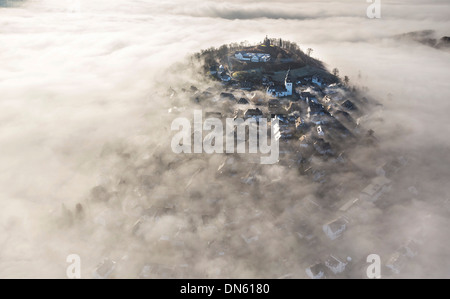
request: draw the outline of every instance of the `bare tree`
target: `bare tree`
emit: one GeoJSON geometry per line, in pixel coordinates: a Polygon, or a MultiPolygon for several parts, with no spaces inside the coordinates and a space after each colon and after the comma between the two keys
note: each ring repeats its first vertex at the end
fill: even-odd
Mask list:
{"type": "Polygon", "coordinates": [[[339,77],[339,72],[338,68],[334,68],[332,71],[332,73],[334,76],[339,77]]]}
{"type": "Polygon", "coordinates": [[[345,76],[344,78],[344,82],[347,86],[348,85],[350,80],[348,76],[345,76]]]}
{"type": "Polygon", "coordinates": [[[307,51],[307,55],[310,57],[313,51],[313,49],[312,48],[308,48],[307,51]]]}

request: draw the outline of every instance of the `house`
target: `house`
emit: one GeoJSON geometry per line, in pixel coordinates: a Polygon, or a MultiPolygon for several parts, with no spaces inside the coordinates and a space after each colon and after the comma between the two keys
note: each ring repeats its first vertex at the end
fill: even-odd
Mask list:
{"type": "Polygon", "coordinates": [[[288,95],[287,89],[284,87],[276,85],[272,85],[274,86],[269,86],[266,91],[267,95],[277,97],[283,97],[288,95]]]}
{"type": "Polygon", "coordinates": [[[316,98],[309,92],[300,92],[300,97],[301,99],[306,101],[307,99],[311,99],[316,98]]]}
{"type": "Polygon", "coordinates": [[[393,254],[392,254],[385,265],[388,268],[394,273],[397,274],[399,274],[405,265],[407,261],[407,260],[406,256],[402,255],[399,251],[397,251],[393,254]]]}
{"type": "Polygon", "coordinates": [[[356,199],[352,199],[348,201],[342,206],[341,207],[339,210],[339,211],[344,212],[348,211],[349,209],[357,204],[359,200],[357,197],[356,199]]]}
{"type": "Polygon", "coordinates": [[[105,279],[109,277],[110,275],[114,270],[116,266],[116,262],[112,260],[107,258],[108,259],[104,259],[98,266],[94,272],[94,277],[100,279],[105,279]]]}
{"type": "Polygon", "coordinates": [[[316,151],[322,155],[333,155],[334,153],[334,152],[330,144],[331,143],[326,142],[321,138],[319,139],[317,139],[314,143],[314,147],[316,151]]]}
{"type": "Polygon", "coordinates": [[[318,85],[320,87],[321,87],[323,82],[322,80],[323,79],[317,76],[313,76],[312,79],[312,83],[318,85]]]}
{"type": "Polygon", "coordinates": [[[325,113],[325,109],[322,104],[319,103],[313,100],[307,100],[308,107],[307,109],[307,113],[309,116],[314,115],[324,115],[325,113]]]}
{"type": "Polygon", "coordinates": [[[324,134],[323,130],[321,126],[317,126],[317,132],[319,136],[324,136],[324,134]]]}
{"type": "Polygon", "coordinates": [[[236,59],[240,60],[241,61],[249,61],[255,63],[262,62],[266,62],[270,61],[271,57],[270,54],[262,53],[250,53],[243,51],[236,51],[234,55],[236,59]]]}
{"type": "Polygon", "coordinates": [[[266,91],[267,95],[277,97],[282,97],[291,96],[293,93],[293,84],[290,75],[290,70],[288,70],[286,74],[284,87],[278,86],[269,86],[266,91]]]}
{"type": "Polygon", "coordinates": [[[240,82],[240,89],[245,90],[251,90],[253,88],[253,84],[251,82],[243,81],[244,82],[240,82]]]}
{"type": "Polygon", "coordinates": [[[300,143],[300,147],[306,148],[309,147],[310,144],[312,144],[312,142],[311,138],[310,138],[305,135],[304,135],[299,138],[300,143]]]}
{"type": "Polygon", "coordinates": [[[418,249],[418,244],[414,240],[410,239],[406,244],[400,247],[399,252],[400,252],[405,256],[412,258],[418,255],[419,250],[418,249]]]}
{"type": "Polygon", "coordinates": [[[304,122],[302,118],[300,117],[298,117],[295,122],[295,126],[297,130],[302,130],[302,129],[304,126],[304,122]]]}
{"type": "Polygon", "coordinates": [[[410,239],[407,243],[400,247],[397,251],[393,253],[386,264],[386,267],[390,269],[393,273],[398,274],[399,274],[407,262],[407,259],[415,257],[418,253],[418,245],[414,240],[410,239]]]}
{"type": "Polygon", "coordinates": [[[298,237],[302,240],[310,241],[314,239],[315,235],[314,234],[314,229],[306,222],[300,222],[294,227],[293,232],[295,232],[298,237]]]}
{"type": "Polygon", "coordinates": [[[233,94],[229,93],[222,92],[220,95],[221,100],[222,99],[226,99],[234,101],[235,100],[235,96],[233,94]]]}
{"type": "Polygon", "coordinates": [[[397,173],[403,166],[407,164],[406,159],[402,157],[400,157],[384,164],[376,169],[376,173],[380,176],[391,177],[397,173]]]}
{"type": "Polygon", "coordinates": [[[373,179],[370,184],[361,191],[360,195],[360,199],[363,199],[368,201],[375,202],[382,194],[390,189],[391,184],[391,180],[388,179],[382,176],[378,176],[373,179]]]}
{"type": "Polygon", "coordinates": [[[355,120],[353,119],[349,113],[341,110],[338,110],[333,113],[333,117],[343,124],[343,125],[347,125],[348,127],[353,128],[356,126],[355,120]]]}
{"type": "Polygon", "coordinates": [[[249,104],[248,100],[244,98],[240,98],[238,102],[238,104],[240,104],[244,105],[249,104]]]}
{"type": "Polygon", "coordinates": [[[329,255],[324,262],[326,267],[332,272],[335,274],[337,274],[341,273],[345,271],[346,266],[348,263],[333,255],[329,255]]]}
{"type": "Polygon", "coordinates": [[[224,82],[228,82],[231,81],[231,78],[226,72],[222,72],[220,75],[220,79],[224,82]]]}
{"type": "Polygon", "coordinates": [[[247,109],[244,114],[244,118],[246,119],[251,118],[258,119],[262,118],[263,114],[261,110],[258,108],[254,109],[247,109]]]}
{"type": "Polygon", "coordinates": [[[252,57],[253,56],[249,54],[244,51],[238,51],[236,52],[235,53],[235,58],[241,61],[250,61],[252,57]]]}
{"type": "Polygon", "coordinates": [[[319,262],[315,264],[308,267],[305,271],[308,276],[312,279],[321,279],[325,278],[325,273],[326,269],[323,263],[319,262]]]}
{"type": "Polygon", "coordinates": [[[150,278],[165,279],[176,278],[176,272],[173,266],[166,265],[162,264],[155,264],[151,263],[153,264],[146,264],[142,269],[139,275],[139,278],[147,279],[150,278]]]}
{"type": "Polygon", "coordinates": [[[345,102],[341,104],[341,106],[348,110],[352,111],[357,110],[357,108],[354,104],[354,103],[349,100],[346,100],[345,102]]]}
{"type": "Polygon", "coordinates": [[[268,104],[269,109],[277,109],[281,107],[280,101],[277,99],[273,99],[269,101],[268,104]]]}
{"type": "Polygon", "coordinates": [[[288,122],[292,123],[293,124],[295,123],[298,118],[300,118],[300,112],[298,111],[289,112],[287,109],[285,109],[288,114],[287,116],[288,122]]]}
{"type": "Polygon", "coordinates": [[[340,217],[324,225],[323,226],[323,230],[326,235],[332,240],[334,240],[341,236],[342,234],[346,229],[349,222],[348,221],[345,217],[340,217]]]}

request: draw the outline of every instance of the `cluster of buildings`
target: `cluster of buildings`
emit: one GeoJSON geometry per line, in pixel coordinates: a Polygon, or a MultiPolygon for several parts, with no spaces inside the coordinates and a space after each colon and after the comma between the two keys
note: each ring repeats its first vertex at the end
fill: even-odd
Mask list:
{"type": "MultiPolygon", "coordinates": [[[[288,69],[283,84],[276,85],[269,77],[263,77],[261,84],[265,88],[264,92],[253,92],[250,84],[243,82],[237,86],[230,84],[216,98],[213,90],[209,90],[209,98],[215,98],[212,103],[225,102],[231,107],[229,111],[221,111],[221,116],[258,120],[262,118],[278,119],[280,144],[280,165],[299,168],[299,173],[326,188],[329,174],[336,174],[336,169],[350,169],[354,167],[340,145],[363,136],[358,123],[363,114],[360,108],[361,103],[349,97],[345,87],[339,83],[329,83],[321,75],[306,76],[292,80],[292,72],[288,69]]],[[[376,177],[363,181],[366,185],[361,188],[354,197],[347,194],[337,199],[326,220],[315,223],[298,221],[294,218],[281,225],[280,231],[294,235],[308,244],[316,242],[331,244],[345,240],[344,235],[349,228],[356,226],[369,207],[390,190],[392,183],[391,178],[406,162],[400,159],[390,161],[376,169],[376,177]]],[[[345,275],[355,262],[347,255],[342,256],[328,251],[311,265],[304,269],[307,276],[313,278],[321,278],[345,275]]],[[[238,174],[242,171],[241,164],[247,162],[236,156],[229,156],[217,170],[218,175],[240,178],[241,183],[248,185],[258,185],[258,173],[250,170],[248,174],[243,176],[238,174]]],[[[410,242],[396,251],[384,265],[394,273],[399,272],[405,259],[413,258],[418,252],[414,242],[410,242]]],[[[243,227],[239,237],[249,246],[256,244],[269,232],[256,226],[243,227]]],[[[240,51],[235,53],[235,59],[255,62],[268,61],[264,54],[248,53],[240,51]]],[[[300,200],[301,208],[308,211],[306,218],[321,212],[320,204],[312,200],[300,200]]],[[[226,69],[219,66],[219,79],[226,75],[226,69]]],[[[342,191],[336,186],[335,194],[338,198],[342,191]]],[[[220,248],[216,251],[225,254],[226,250],[220,248]]]]}
{"type": "Polygon", "coordinates": [[[236,51],[234,55],[235,58],[240,61],[247,62],[252,62],[256,63],[261,62],[268,62],[272,59],[270,54],[262,53],[254,53],[242,51],[236,51]]]}

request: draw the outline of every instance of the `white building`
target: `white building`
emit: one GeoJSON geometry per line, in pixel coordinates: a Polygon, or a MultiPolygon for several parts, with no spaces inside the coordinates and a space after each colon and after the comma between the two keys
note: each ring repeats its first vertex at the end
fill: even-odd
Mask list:
{"type": "Polygon", "coordinates": [[[393,273],[398,274],[399,274],[405,265],[407,261],[406,258],[406,256],[402,255],[400,252],[396,251],[389,259],[385,266],[390,269],[393,273]]]}
{"type": "Polygon", "coordinates": [[[342,260],[335,256],[331,255],[325,260],[325,266],[331,270],[334,274],[338,274],[344,272],[347,264],[347,262],[342,261],[342,260]]]}
{"type": "Polygon", "coordinates": [[[388,179],[382,176],[378,176],[380,177],[375,177],[369,185],[361,191],[360,196],[359,194],[360,199],[366,200],[369,201],[374,202],[384,193],[390,190],[391,184],[391,180],[388,179]]]}
{"type": "Polygon", "coordinates": [[[332,240],[334,240],[338,238],[346,229],[348,222],[348,220],[343,217],[340,217],[324,225],[323,226],[323,230],[326,235],[332,240]]]}
{"type": "Polygon", "coordinates": [[[325,278],[325,266],[321,263],[317,263],[307,268],[306,269],[305,271],[308,276],[312,279],[320,279],[325,278]]]}
{"type": "Polygon", "coordinates": [[[235,58],[241,61],[250,61],[255,63],[260,62],[269,62],[271,57],[270,54],[262,53],[250,53],[243,51],[238,51],[236,52],[235,53],[235,58]]]}

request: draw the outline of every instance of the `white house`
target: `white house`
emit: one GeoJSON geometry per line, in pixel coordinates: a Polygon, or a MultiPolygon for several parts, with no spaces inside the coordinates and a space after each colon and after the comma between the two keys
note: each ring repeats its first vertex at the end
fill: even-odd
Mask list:
{"type": "Polygon", "coordinates": [[[250,61],[255,63],[260,62],[268,62],[270,59],[270,54],[262,53],[250,53],[243,51],[238,51],[236,52],[235,53],[235,58],[241,61],[250,61]]]}
{"type": "Polygon", "coordinates": [[[363,199],[368,201],[375,202],[381,195],[389,190],[391,186],[391,180],[388,179],[382,176],[378,176],[380,177],[375,177],[369,185],[361,191],[360,195],[360,199],[363,199]]]}
{"type": "Polygon", "coordinates": [[[335,256],[331,255],[325,260],[325,266],[331,270],[334,274],[338,274],[344,272],[347,264],[347,262],[342,261],[342,260],[335,256]]]}
{"type": "Polygon", "coordinates": [[[406,256],[402,255],[400,252],[396,251],[389,259],[385,266],[390,269],[393,273],[398,274],[399,274],[405,265],[407,261],[406,260],[406,256]]]}
{"type": "Polygon", "coordinates": [[[343,217],[340,217],[324,225],[323,226],[323,230],[326,235],[332,240],[334,240],[340,236],[346,229],[348,222],[348,220],[343,217]]]}
{"type": "Polygon", "coordinates": [[[249,55],[250,54],[243,51],[238,51],[236,52],[235,53],[235,58],[242,61],[250,61],[252,57],[253,56],[249,55]]]}
{"type": "Polygon", "coordinates": [[[312,279],[320,279],[325,278],[325,266],[321,263],[317,263],[305,269],[306,274],[312,279]]]}
{"type": "Polygon", "coordinates": [[[404,255],[410,258],[412,258],[418,255],[418,244],[414,240],[410,239],[407,243],[400,248],[404,255]]]}
{"type": "Polygon", "coordinates": [[[109,277],[110,275],[114,270],[116,266],[116,262],[107,258],[101,262],[95,270],[94,273],[94,277],[98,279],[105,279],[109,277]]]}

